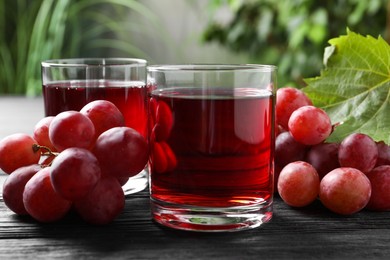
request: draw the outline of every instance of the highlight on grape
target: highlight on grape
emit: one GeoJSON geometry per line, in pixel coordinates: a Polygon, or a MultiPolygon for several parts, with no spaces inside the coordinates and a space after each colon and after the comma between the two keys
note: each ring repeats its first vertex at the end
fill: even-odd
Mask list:
{"type": "Polygon", "coordinates": [[[313,103],[303,91],[289,87],[284,87],[277,90],[276,111],[275,172],[275,190],[286,204],[295,207],[303,207],[312,203],[315,199],[319,199],[324,206],[334,213],[348,215],[356,213],[364,209],[375,211],[390,211],[390,146],[382,141],[376,142],[368,135],[361,133],[353,133],[344,138],[341,142],[327,142],[326,140],[340,122],[332,122],[324,110],[313,106],[313,103]]]}
{"type": "Polygon", "coordinates": [[[102,225],[112,222],[123,210],[125,203],[125,196],[122,187],[130,177],[134,176],[145,167],[148,159],[148,147],[146,139],[134,129],[125,126],[123,116],[113,103],[105,100],[97,100],[88,104],[79,111],[68,111],[60,113],[56,116],[43,118],[35,125],[32,136],[25,134],[13,134],[0,140],[0,168],[8,175],[3,185],[3,199],[5,204],[10,210],[19,215],[29,215],[39,222],[51,222],[60,220],[72,210],[88,223],[102,225]]]}

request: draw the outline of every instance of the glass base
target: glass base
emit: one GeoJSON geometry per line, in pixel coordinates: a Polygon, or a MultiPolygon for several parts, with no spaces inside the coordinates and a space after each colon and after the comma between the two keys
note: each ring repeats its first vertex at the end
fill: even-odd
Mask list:
{"type": "Polygon", "coordinates": [[[158,223],[171,228],[183,230],[205,232],[226,232],[246,230],[255,228],[271,220],[272,216],[272,201],[266,202],[259,204],[247,206],[220,208],[211,208],[203,207],[187,206],[165,203],[151,198],[151,205],[152,215],[155,221],[158,223]]]}
{"type": "Polygon", "coordinates": [[[136,175],[130,178],[129,179],[126,184],[122,186],[125,196],[133,194],[141,191],[148,187],[148,173],[146,169],[145,169],[136,175]]]}

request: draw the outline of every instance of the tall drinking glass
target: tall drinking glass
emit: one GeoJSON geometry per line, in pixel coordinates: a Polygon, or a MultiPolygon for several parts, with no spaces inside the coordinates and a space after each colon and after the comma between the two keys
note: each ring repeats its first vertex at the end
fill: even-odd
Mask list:
{"type": "Polygon", "coordinates": [[[268,65],[156,65],[147,67],[150,78],[150,94],[149,116],[151,120],[150,142],[151,146],[150,169],[150,191],[152,215],[155,221],[163,225],[178,229],[198,231],[236,231],[258,227],[272,218],[273,184],[275,94],[276,84],[276,67],[268,65]]]}
{"type": "MultiPolygon", "coordinates": [[[[147,61],[142,59],[122,58],[80,58],[76,59],[65,59],[49,60],[41,62],[44,104],[45,116],[54,116],[61,112],[68,110],[74,110],[79,111],[83,106],[92,101],[101,99],[110,101],[116,105],[124,116],[126,126],[133,128],[139,132],[146,138],[148,136],[146,73],[147,61]]],[[[145,170],[130,179],[123,187],[125,194],[131,194],[142,190],[146,188],[148,184],[147,170],[145,166],[145,170]]]]}

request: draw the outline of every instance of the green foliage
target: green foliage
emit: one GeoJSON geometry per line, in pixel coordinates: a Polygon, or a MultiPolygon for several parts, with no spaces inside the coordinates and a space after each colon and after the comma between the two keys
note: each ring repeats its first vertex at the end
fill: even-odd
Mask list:
{"type": "Polygon", "coordinates": [[[390,47],[386,41],[381,37],[377,39],[371,36],[364,37],[348,30],[347,34],[330,40],[331,46],[327,47],[326,66],[319,77],[310,78],[305,80],[308,86],[303,89],[307,95],[311,98],[314,104],[325,109],[331,118],[333,123],[341,122],[344,123],[337,127],[330,137],[329,141],[340,141],[345,137],[351,133],[358,132],[367,134],[377,141],[383,140],[390,145],[390,118],[389,114],[390,110],[390,47]]]}
{"type": "Polygon", "coordinates": [[[372,0],[368,1],[354,0],[331,0],[327,1],[309,0],[296,0],[292,1],[282,0],[214,0],[210,2],[211,19],[204,33],[204,42],[216,41],[234,51],[247,53],[250,58],[249,62],[274,64],[278,66],[279,87],[292,82],[297,87],[302,86],[302,78],[316,76],[322,67],[323,50],[327,45],[326,40],[345,33],[347,27],[362,34],[381,35],[385,37],[387,11],[387,0],[372,0]],[[218,20],[218,14],[224,6],[232,16],[231,20],[227,21],[218,20]]]}
{"type": "Polygon", "coordinates": [[[138,1],[134,0],[10,0],[0,0],[0,94],[18,94],[37,95],[41,94],[40,62],[47,59],[81,57],[105,56],[108,51],[115,50],[121,55],[128,55],[134,57],[148,57],[144,52],[131,44],[131,33],[129,29],[130,25],[126,24],[126,18],[132,12],[138,13],[150,20],[157,25],[156,16],[138,1]],[[129,35],[125,40],[115,37],[121,34],[129,35]]]}

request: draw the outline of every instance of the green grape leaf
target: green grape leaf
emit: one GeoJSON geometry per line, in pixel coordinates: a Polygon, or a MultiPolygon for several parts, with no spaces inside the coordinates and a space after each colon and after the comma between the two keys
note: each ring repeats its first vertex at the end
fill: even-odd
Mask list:
{"type": "Polygon", "coordinates": [[[340,141],[349,134],[356,132],[367,134],[375,140],[378,141],[382,140],[390,145],[390,45],[381,37],[375,38],[371,36],[362,36],[347,29],[347,34],[330,40],[330,46],[326,48],[324,58],[325,67],[317,77],[305,79],[307,86],[302,89],[311,99],[315,105],[325,110],[329,115],[333,124],[338,123],[343,123],[336,127],[335,130],[328,139],[328,141],[340,141]]]}

